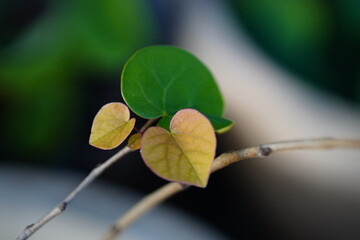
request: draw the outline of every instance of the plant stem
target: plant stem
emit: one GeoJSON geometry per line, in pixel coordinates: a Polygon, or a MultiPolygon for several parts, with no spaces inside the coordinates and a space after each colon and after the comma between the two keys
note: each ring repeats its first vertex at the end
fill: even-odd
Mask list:
{"type": "Polygon", "coordinates": [[[37,222],[26,227],[24,231],[18,236],[17,240],[23,240],[27,239],[35,232],[52,219],[66,210],[67,205],[86,187],[96,179],[102,172],[119,159],[128,153],[132,151],[129,147],[125,147],[102,164],[93,169],[87,177],[74,189],[70,193],[67,197],[54,208],[39,220],[37,222]]]}
{"type": "MultiPolygon", "coordinates": [[[[22,233],[18,236],[16,240],[23,240],[27,239],[34,233],[44,225],[51,220],[66,210],[66,208],[73,199],[84,189],[89,185],[98,177],[109,167],[114,163],[127,154],[133,151],[135,151],[126,146],[110,158],[103,163],[99,165],[90,172],[88,176],[84,179],[82,181],[76,188],[72,190],[68,196],[49,212],[39,220],[33,224],[27,226],[22,233]]],[[[157,119],[149,119],[145,124],[140,130],[140,133],[142,133],[157,119]]]]}
{"type": "Polygon", "coordinates": [[[154,122],[158,120],[158,118],[154,118],[156,119],[149,119],[143,126],[139,131],[140,134],[141,132],[141,134],[145,132],[145,130],[151,126],[154,122]]]}
{"type": "Polygon", "coordinates": [[[175,182],[171,182],[163,186],[152,193],[148,195],[141,200],[116,222],[116,224],[108,231],[103,239],[106,240],[110,240],[115,239],[118,234],[124,229],[154,207],[156,206],[164,200],[185,189],[189,186],[187,185],[175,182]]]}
{"type": "MultiPolygon", "coordinates": [[[[337,139],[324,138],[320,139],[300,140],[288,141],[266,144],[261,145],[227,153],[223,153],[214,160],[211,170],[212,173],[241,160],[256,158],[264,158],[274,153],[285,151],[298,150],[324,149],[343,148],[360,148],[360,140],[337,139]]],[[[103,239],[106,240],[113,240],[126,228],[146,213],[170,197],[190,187],[189,185],[182,184],[175,182],[167,184],[150,194],[146,196],[136,204],[121,217],[116,222],[106,233],[103,239]]]]}

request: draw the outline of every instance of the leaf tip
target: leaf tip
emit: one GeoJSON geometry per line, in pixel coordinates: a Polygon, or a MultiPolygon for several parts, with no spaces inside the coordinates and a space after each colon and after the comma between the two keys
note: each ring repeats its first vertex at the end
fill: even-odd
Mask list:
{"type": "Polygon", "coordinates": [[[222,134],[227,132],[234,126],[234,122],[232,120],[231,123],[228,125],[222,128],[216,130],[216,131],[218,134],[222,134]]]}

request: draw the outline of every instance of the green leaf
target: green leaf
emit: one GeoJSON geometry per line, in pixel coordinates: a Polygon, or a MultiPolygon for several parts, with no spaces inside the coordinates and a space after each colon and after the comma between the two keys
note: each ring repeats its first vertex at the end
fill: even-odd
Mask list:
{"type": "Polygon", "coordinates": [[[220,134],[224,133],[231,129],[234,123],[231,120],[227,119],[217,116],[211,116],[207,115],[205,116],[209,119],[213,126],[216,132],[220,134]]]}
{"type": "MultiPolygon", "coordinates": [[[[231,129],[233,125],[233,121],[217,116],[212,116],[206,115],[206,116],[210,121],[216,132],[220,134],[224,133],[231,129]]],[[[167,115],[163,117],[162,117],[157,124],[157,126],[161,127],[167,130],[169,130],[170,122],[173,116],[169,116],[167,115]]]]}
{"type": "Polygon", "coordinates": [[[219,90],[213,77],[207,68],[195,57],[186,51],[175,47],[167,46],[151,46],[140,50],[134,54],[126,64],[122,73],[121,88],[122,95],[125,101],[132,111],[144,118],[155,118],[167,116],[165,120],[160,121],[160,125],[166,128],[169,116],[173,116],[178,111],[185,108],[191,108],[196,109],[205,115],[220,116],[223,114],[223,100],[219,90]]]}
{"type": "Polygon", "coordinates": [[[176,181],[201,187],[206,187],[215,153],[216,145],[216,139],[213,127],[208,119],[199,112],[193,109],[184,109],[175,114],[170,124],[170,132],[160,127],[151,127],[144,133],[141,144],[141,155],[148,167],[156,174],[161,177],[171,181],[176,181]]]}
{"type": "Polygon", "coordinates": [[[162,117],[157,124],[157,126],[161,127],[167,130],[170,130],[170,123],[173,117],[174,116],[165,115],[167,116],[162,117]]]}

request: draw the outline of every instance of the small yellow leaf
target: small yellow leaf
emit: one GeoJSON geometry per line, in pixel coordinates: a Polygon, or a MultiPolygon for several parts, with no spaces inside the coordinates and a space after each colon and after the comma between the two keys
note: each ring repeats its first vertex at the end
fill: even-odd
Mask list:
{"type": "Polygon", "coordinates": [[[145,162],[154,173],[167,180],[180,182],[201,187],[206,187],[215,153],[216,145],[216,138],[212,125],[206,117],[196,110],[192,109],[184,109],[175,114],[170,124],[170,132],[160,127],[151,127],[144,133],[141,145],[141,155],[145,162]]]}
{"type": "Polygon", "coordinates": [[[129,138],[127,146],[134,150],[140,149],[140,147],[142,136],[140,133],[135,133],[137,134],[134,134],[129,138]]]}
{"type": "Polygon", "coordinates": [[[129,120],[130,116],[129,110],[127,106],[121,103],[110,103],[103,106],[99,111],[95,117],[92,125],[90,138],[89,141],[90,145],[105,150],[114,148],[120,145],[126,138],[130,133],[134,127],[135,123],[135,118],[129,120]]]}

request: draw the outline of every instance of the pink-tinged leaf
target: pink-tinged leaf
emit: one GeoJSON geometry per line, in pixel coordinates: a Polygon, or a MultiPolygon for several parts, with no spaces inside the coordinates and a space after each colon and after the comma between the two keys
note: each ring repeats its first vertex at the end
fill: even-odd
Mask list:
{"type": "Polygon", "coordinates": [[[91,133],[89,141],[90,145],[105,150],[112,149],[120,145],[124,141],[134,128],[135,122],[134,118],[129,120],[130,116],[129,110],[127,106],[121,103],[110,103],[103,106],[96,115],[92,124],[91,133]]]}
{"type": "Polygon", "coordinates": [[[167,180],[180,182],[201,187],[206,187],[215,153],[216,145],[216,139],[213,127],[206,117],[196,110],[192,109],[184,109],[176,113],[170,123],[170,132],[160,127],[151,127],[143,135],[141,146],[141,154],[145,162],[154,173],[167,180]]]}

